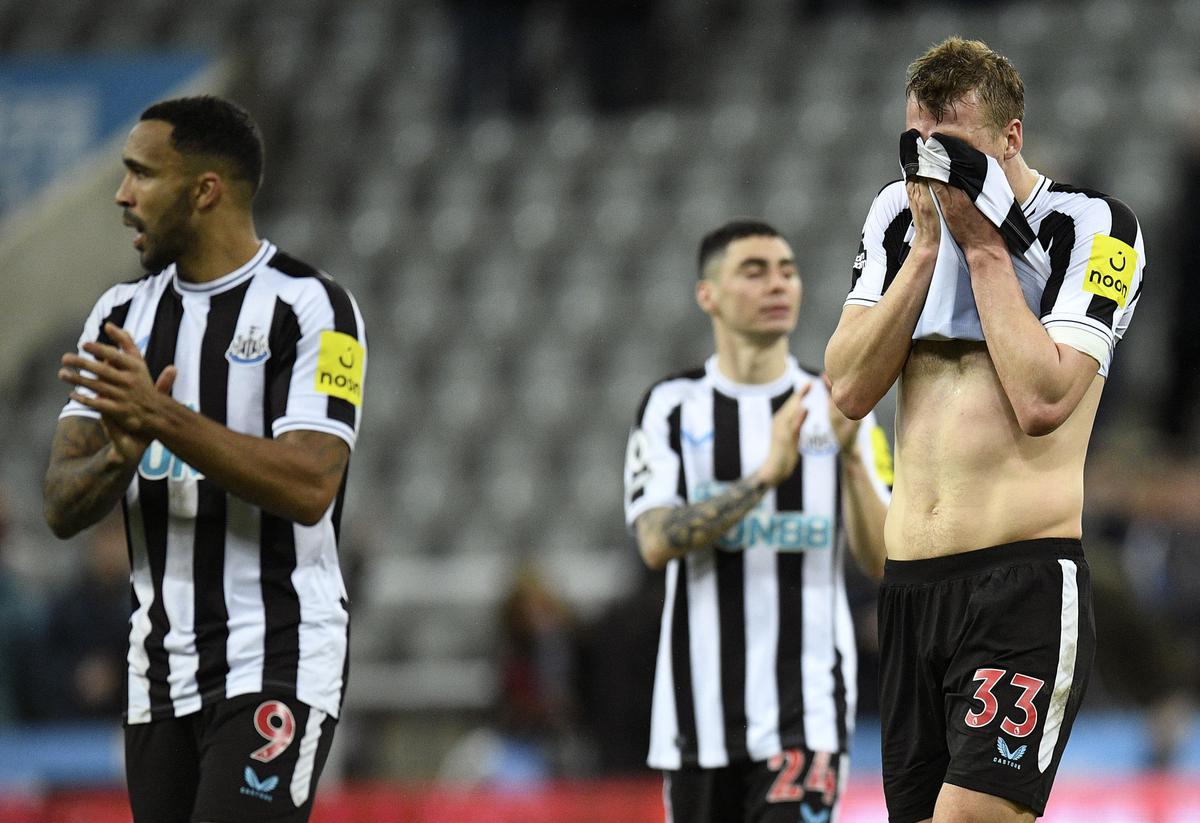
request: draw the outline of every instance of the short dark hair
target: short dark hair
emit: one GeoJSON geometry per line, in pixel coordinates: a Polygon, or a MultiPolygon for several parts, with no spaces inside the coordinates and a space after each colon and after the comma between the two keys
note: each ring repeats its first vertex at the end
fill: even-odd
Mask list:
{"type": "Polygon", "coordinates": [[[140,115],[140,121],[161,120],[172,125],[171,145],[183,155],[207,155],[227,161],[235,178],[249,183],[252,195],[258,191],[262,177],[264,152],[261,136],[257,126],[248,113],[238,105],[215,96],[204,95],[160,101],[150,106],[140,115]]]}
{"type": "Polygon", "coordinates": [[[712,260],[722,254],[732,242],[748,237],[778,237],[782,236],[773,226],[761,220],[752,218],[739,218],[730,221],[706,234],[701,242],[698,257],[698,274],[700,278],[705,277],[705,270],[712,260]]]}
{"type": "Polygon", "coordinates": [[[906,78],[906,93],[940,122],[948,109],[971,92],[975,92],[990,125],[1003,130],[1012,119],[1024,119],[1024,87],[1022,79],[1011,62],[979,40],[949,37],[929,49],[909,65],[906,78]]]}

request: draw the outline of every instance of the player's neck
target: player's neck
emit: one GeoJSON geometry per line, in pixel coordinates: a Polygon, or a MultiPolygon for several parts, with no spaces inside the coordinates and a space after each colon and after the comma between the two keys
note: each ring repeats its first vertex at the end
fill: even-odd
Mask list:
{"type": "Polygon", "coordinates": [[[736,383],[752,385],[769,383],[781,377],[787,369],[788,337],[782,336],[769,343],[759,343],[730,336],[718,341],[717,350],[717,366],[723,376],[736,383]]]}
{"type": "Polygon", "coordinates": [[[231,224],[214,226],[199,233],[194,249],[176,261],[176,271],[181,280],[192,283],[204,283],[219,279],[243,266],[258,253],[261,243],[250,220],[231,224]]]}
{"type": "Polygon", "coordinates": [[[1004,163],[1002,167],[1015,198],[1018,203],[1024,203],[1032,192],[1038,180],[1038,174],[1027,165],[1020,153],[1004,163]]]}

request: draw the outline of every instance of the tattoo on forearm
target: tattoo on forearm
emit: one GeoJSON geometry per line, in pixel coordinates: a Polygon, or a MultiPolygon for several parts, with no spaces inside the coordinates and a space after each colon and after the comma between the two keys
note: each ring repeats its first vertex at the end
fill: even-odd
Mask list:
{"type": "Polygon", "coordinates": [[[726,492],[706,501],[671,510],[665,514],[662,524],[663,532],[671,549],[677,551],[685,551],[712,544],[756,505],[761,500],[767,489],[765,485],[757,484],[746,477],[734,483],[726,492]]]}
{"type": "Polygon", "coordinates": [[[44,480],[43,492],[47,513],[62,525],[70,525],[70,531],[77,531],[94,523],[110,510],[128,486],[133,470],[116,468],[107,462],[104,451],[109,439],[101,426],[92,420],[81,418],[77,420],[64,420],[55,434],[50,464],[44,480]]]}

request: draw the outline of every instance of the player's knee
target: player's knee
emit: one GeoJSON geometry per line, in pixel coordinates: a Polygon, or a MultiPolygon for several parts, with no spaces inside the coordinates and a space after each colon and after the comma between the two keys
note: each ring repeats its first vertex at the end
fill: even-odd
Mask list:
{"type": "Polygon", "coordinates": [[[1032,811],[1022,805],[1003,798],[949,784],[944,784],[939,794],[932,823],[1032,823],[1037,818],[1032,811]]]}

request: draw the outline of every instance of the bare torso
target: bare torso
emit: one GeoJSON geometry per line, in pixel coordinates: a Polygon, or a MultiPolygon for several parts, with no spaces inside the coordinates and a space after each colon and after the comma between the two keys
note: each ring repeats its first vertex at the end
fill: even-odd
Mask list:
{"type": "Polygon", "coordinates": [[[884,531],[889,559],[908,560],[947,555],[1024,539],[1080,536],[1083,499],[1083,470],[1086,450],[1104,380],[1097,376],[1072,415],[1052,434],[1035,438],[1023,433],[1002,387],[984,343],[960,341],[916,341],[901,376],[896,423],[897,444],[894,492],[884,531]]]}

